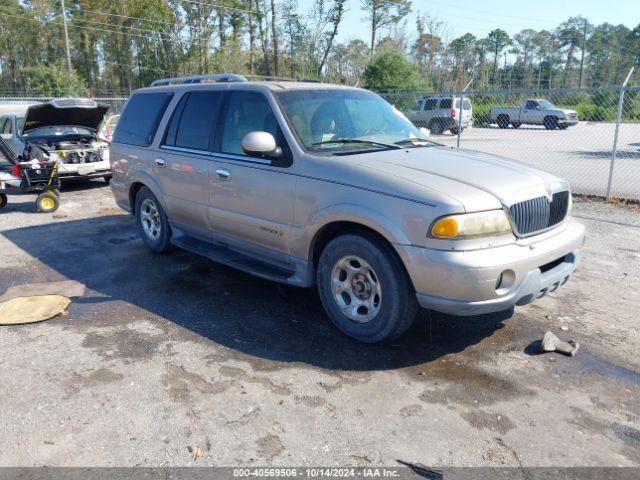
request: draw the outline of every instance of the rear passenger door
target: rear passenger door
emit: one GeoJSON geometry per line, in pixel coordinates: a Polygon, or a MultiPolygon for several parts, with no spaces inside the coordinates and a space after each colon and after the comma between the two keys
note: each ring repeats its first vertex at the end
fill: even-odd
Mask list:
{"type": "Polygon", "coordinates": [[[289,253],[290,227],[293,216],[295,177],[286,173],[292,161],[291,152],[267,98],[263,93],[255,91],[231,91],[220,127],[218,152],[214,153],[215,162],[211,167],[211,184],[212,188],[210,216],[213,229],[217,232],[236,238],[240,247],[244,244],[249,249],[257,247],[263,255],[269,253],[258,247],[263,247],[274,252],[289,253]],[[277,160],[247,156],[242,150],[242,140],[246,134],[255,131],[265,131],[272,134],[283,151],[283,156],[277,160]]]}
{"type": "Polygon", "coordinates": [[[224,91],[193,91],[184,95],[177,104],[162,141],[158,155],[153,164],[163,191],[170,219],[177,227],[194,234],[208,237],[209,223],[209,205],[210,201],[209,172],[212,160],[211,153],[215,136],[215,130],[224,97],[224,91]]]}

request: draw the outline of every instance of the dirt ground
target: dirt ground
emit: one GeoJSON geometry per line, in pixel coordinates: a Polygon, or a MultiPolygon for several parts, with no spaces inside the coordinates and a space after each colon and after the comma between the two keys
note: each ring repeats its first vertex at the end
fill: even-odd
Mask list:
{"type": "Polygon", "coordinates": [[[163,257],[148,252],[138,238],[132,219],[114,205],[109,188],[99,182],[70,185],[63,193],[63,207],[54,215],[37,214],[31,198],[12,199],[0,215],[0,294],[11,285],[70,279],[87,284],[87,295],[71,303],[69,315],[38,324],[0,328],[0,466],[136,466],[239,465],[398,466],[398,460],[433,466],[639,466],[640,462],[640,246],[639,210],[578,200],[573,213],[589,226],[583,266],[568,284],[550,296],[512,312],[468,318],[423,313],[411,331],[392,346],[367,346],[344,337],[327,322],[316,292],[271,284],[179,250],[163,257]],[[582,344],[577,356],[536,355],[536,341],[548,330],[582,344]]]}

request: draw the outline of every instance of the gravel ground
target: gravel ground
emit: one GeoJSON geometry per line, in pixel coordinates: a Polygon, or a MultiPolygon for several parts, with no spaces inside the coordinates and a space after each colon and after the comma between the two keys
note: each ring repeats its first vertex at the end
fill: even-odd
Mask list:
{"type": "Polygon", "coordinates": [[[552,295],[513,312],[469,318],[422,313],[414,327],[393,346],[366,346],[343,337],[327,322],[315,291],[280,286],[240,273],[179,250],[163,257],[145,251],[130,218],[116,207],[106,186],[96,182],[72,185],[63,192],[63,206],[54,216],[37,214],[31,198],[13,198],[0,215],[0,293],[11,285],[67,279],[80,281],[89,287],[86,296],[73,302],[68,315],[34,325],[0,327],[1,466],[376,465],[397,466],[399,460],[437,466],[640,466],[640,331],[638,327],[640,296],[640,212],[628,208],[578,201],[574,213],[589,226],[584,263],[571,282],[552,295]],[[547,329],[580,342],[578,356],[535,355],[535,342],[547,329]],[[198,446],[203,454],[194,460],[198,446]]]}

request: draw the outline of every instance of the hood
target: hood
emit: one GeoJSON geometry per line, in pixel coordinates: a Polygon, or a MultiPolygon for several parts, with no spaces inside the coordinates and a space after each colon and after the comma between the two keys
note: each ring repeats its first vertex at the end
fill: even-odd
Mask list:
{"type": "Polygon", "coordinates": [[[524,200],[548,195],[552,192],[568,189],[568,184],[557,177],[524,164],[500,157],[473,151],[456,149],[445,147],[428,147],[403,150],[394,150],[361,156],[360,166],[376,170],[396,179],[401,179],[406,183],[417,184],[430,189],[434,189],[455,199],[463,205],[466,211],[479,211],[517,203],[524,200]]]}
{"type": "Polygon", "coordinates": [[[561,115],[565,115],[576,114],[578,113],[574,110],[558,108],[557,108],[553,110],[553,113],[561,115]]]}
{"type": "Polygon", "coordinates": [[[30,106],[25,115],[25,119],[22,134],[38,128],[56,126],[71,126],[82,127],[96,132],[110,106],[103,104],[99,104],[92,100],[84,99],[60,99],[42,104],[30,106]]]}

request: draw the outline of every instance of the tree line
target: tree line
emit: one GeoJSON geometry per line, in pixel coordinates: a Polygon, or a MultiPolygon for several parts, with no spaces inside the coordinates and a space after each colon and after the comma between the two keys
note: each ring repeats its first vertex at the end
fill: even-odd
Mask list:
{"type": "Polygon", "coordinates": [[[180,75],[230,72],[248,75],[300,79],[319,79],[391,92],[460,89],[468,85],[475,89],[534,87],[543,88],[619,85],[640,54],[640,24],[634,28],[606,23],[595,25],[580,16],[572,17],[551,30],[524,29],[512,36],[498,26],[481,39],[470,33],[450,39],[451,26],[429,14],[418,12],[415,22],[407,20],[413,6],[411,0],[360,0],[358,5],[369,30],[368,38],[339,42],[349,28],[345,21],[348,0],[315,0],[309,10],[303,12],[295,0],[17,0],[0,0],[0,94],[20,93],[50,95],[73,94],[108,95],[127,94],[133,89],[147,85],[154,79],[180,75]],[[65,24],[69,41],[70,71],[66,61],[65,24]]]}

